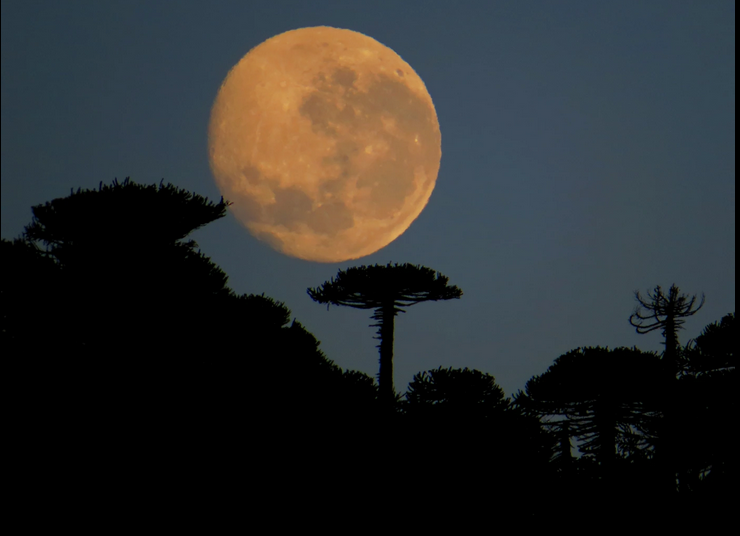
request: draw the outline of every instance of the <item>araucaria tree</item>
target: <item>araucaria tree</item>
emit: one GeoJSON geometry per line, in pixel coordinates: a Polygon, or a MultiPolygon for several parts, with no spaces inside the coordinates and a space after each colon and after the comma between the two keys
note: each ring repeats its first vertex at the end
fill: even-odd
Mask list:
{"type": "MultiPolygon", "coordinates": [[[[24,238],[31,243],[46,246],[42,255],[53,261],[62,280],[47,309],[62,311],[56,315],[54,326],[65,334],[60,339],[76,341],[72,354],[133,356],[170,354],[173,337],[162,337],[166,333],[178,333],[182,325],[198,325],[212,317],[220,302],[230,296],[226,274],[199,251],[196,242],[188,238],[193,231],[225,216],[229,203],[223,200],[216,202],[169,184],[149,185],[138,184],[128,179],[93,189],[72,191],[70,195],[33,207],[33,220],[25,229],[24,238]]],[[[185,348],[193,350],[192,343],[185,348]]]]}
{"type": "Polygon", "coordinates": [[[704,295],[698,305],[696,295],[690,297],[681,293],[677,285],[672,285],[667,295],[659,285],[644,298],[636,291],[635,296],[639,304],[629,320],[638,333],[644,334],[660,329],[665,339],[665,348],[661,361],[662,373],[658,388],[662,418],[657,431],[656,456],[659,460],[664,477],[663,481],[669,490],[675,490],[678,476],[679,487],[686,489],[692,479],[682,467],[680,449],[679,431],[682,427],[681,419],[683,398],[678,380],[680,368],[680,350],[677,332],[688,317],[692,316],[701,309],[704,303],[704,295]]]}
{"type": "Polygon", "coordinates": [[[457,286],[449,286],[447,277],[429,268],[410,264],[390,264],[355,267],[339,272],[337,276],[317,288],[309,288],[308,293],[313,300],[319,303],[333,304],[361,309],[374,309],[373,319],[377,322],[370,327],[378,327],[377,339],[379,339],[380,367],[378,376],[380,396],[386,403],[391,403],[395,396],[393,381],[393,358],[394,318],[400,312],[405,312],[403,308],[422,302],[454,299],[462,297],[462,292],[457,286]]]}
{"type": "Polygon", "coordinates": [[[674,283],[666,295],[660,286],[656,286],[653,292],[648,292],[646,299],[638,292],[634,293],[639,305],[630,317],[630,324],[634,326],[639,334],[643,334],[662,329],[662,333],[665,338],[665,351],[663,357],[663,361],[667,376],[675,379],[679,366],[679,346],[677,332],[685,321],[684,318],[694,315],[704,304],[704,295],[702,295],[700,303],[696,306],[697,297],[680,294],[680,290],[674,283]]]}
{"type": "Polygon", "coordinates": [[[572,435],[580,440],[579,450],[585,454],[594,456],[600,467],[600,477],[607,482],[616,477],[616,464],[624,459],[638,459],[648,449],[650,441],[649,432],[654,418],[653,387],[659,375],[659,360],[655,354],[628,348],[615,348],[588,347],[573,350],[557,358],[544,374],[535,376],[527,382],[524,393],[518,392],[515,396],[516,405],[527,413],[545,419],[548,425],[560,430],[561,450],[567,457],[570,453],[569,442],[572,435]]]}

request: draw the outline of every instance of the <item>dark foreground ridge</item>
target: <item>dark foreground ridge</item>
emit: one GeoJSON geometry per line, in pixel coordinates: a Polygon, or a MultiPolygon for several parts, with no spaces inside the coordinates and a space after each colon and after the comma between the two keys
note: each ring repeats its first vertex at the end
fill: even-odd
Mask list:
{"type": "MultiPolygon", "coordinates": [[[[414,302],[460,298],[463,292],[434,270],[408,264],[351,268],[308,293],[316,302],[372,309],[380,341],[380,384],[364,373],[341,369],[323,354],[315,337],[293,319],[287,306],[263,295],[236,295],[227,285],[227,275],[187,239],[192,231],[225,215],[228,206],[165,184],[145,186],[126,180],[33,207],[33,220],[19,239],[2,241],[2,354],[10,366],[13,398],[11,409],[17,450],[36,460],[31,472],[55,485],[101,471],[111,479],[155,467],[177,479],[185,466],[191,475],[208,465],[230,474],[247,470],[251,486],[268,489],[278,481],[293,487],[313,482],[352,494],[402,482],[403,493],[438,500],[509,501],[530,516],[545,517],[572,503],[598,496],[662,501],[677,493],[732,497],[737,476],[736,393],[735,314],[728,314],[683,347],[677,338],[681,320],[701,306],[674,286],[666,293],[660,286],[639,300],[632,322],[641,331],[661,330],[666,347],[662,355],[626,348],[578,348],[559,357],[510,400],[491,376],[476,370],[443,368],[418,373],[402,395],[392,385],[393,317],[414,302]]],[[[600,507],[618,511],[618,500],[604,499],[600,507]]]]}

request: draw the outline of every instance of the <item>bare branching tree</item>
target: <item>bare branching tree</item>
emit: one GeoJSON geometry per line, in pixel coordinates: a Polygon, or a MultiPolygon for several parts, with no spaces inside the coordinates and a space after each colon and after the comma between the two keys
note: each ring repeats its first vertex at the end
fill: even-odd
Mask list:
{"type": "Polygon", "coordinates": [[[648,291],[646,299],[637,291],[635,296],[639,304],[630,318],[630,324],[635,327],[638,333],[643,334],[662,329],[662,333],[665,338],[665,352],[663,357],[666,368],[670,374],[675,375],[678,371],[678,339],[677,332],[685,322],[685,318],[692,316],[698,312],[704,304],[705,298],[702,293],[700,303],[696,305],[697,299],[696,295],[690,297],[684,294],[680,294],[680,290],[674,283],[666,294],[659,285],[652,292],[648,291]]]}

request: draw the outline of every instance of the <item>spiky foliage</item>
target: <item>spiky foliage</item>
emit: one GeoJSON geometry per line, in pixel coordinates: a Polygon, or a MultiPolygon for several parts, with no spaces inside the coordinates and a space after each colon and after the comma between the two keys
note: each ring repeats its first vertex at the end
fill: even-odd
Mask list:
{"type": "Polygon", "coordinates": [[[308,289],[308,293],[315,302],[346,306],[363,309],[373,309],[385,306],[391,300],[396,308],[407,307],[420,302],[446,300],[462,297],[462,291],[455,286],[449,286],[447,277],[438,272],[426,267],[408,264],[395,264],[389,263],[385,265],[351,267],[344,271],[340,270],[336,277],[314,289],[308,289]]]}
{"type": "MultiPolygon", "coordinates": [[[[100,185],[98,190],[83,190],[71,191],[71,195],[32,207],[33,221],[25,230],[25,235],[29,240],[43,242],[54,256],[64,263],[68,249],[96,248],[94,249],[159,246],[182,240],[193,231],[224,216],[229,203],[222,200],[216,204],[204,197],[179,188],[171,184],[145,185],[138,184],[127,178],[122,182],[115,181],[110,185],[100,185]]],[[[191,241],[186,244],[191,247],[198,247],[195,242],[191,241]]]]}
{"type": "Polygon", "coordinates": [[[156,345],[142,343],[154,340],[153,333],[175,330],[176,326],[206,321],[221,304],[215,298],[229,296],[226,274],[197,249],[196,241],[186,239],[195,230],[225,215],[229,202],[216,202],[169,184],[140,185],[128,179],[91,190],[76,189],[69,196],[32,207],[33,221],[25,228],[24,237],[29,244],[46,246],[39,252],[59,268],[63,283],[58,285],[50,302],[64,309],[56,317],[57,329],[65,333],[76,333],[73,339],[80,343],[75,352],[98,353],[101,347],[122,353],[146,346],[150,354],[158,351],[156,345]],[[124,329],[131,334],[123,338],[124,343],[111,345],[109,340],[124,329]],[[142,329],[131,329],[131,323],[146,327],[142,329]]]}
{"type": "Polygon", "coordinates": [[[414,376],[405,396],[406,402],[405,406],[408,413],[435,416],[451,415],[460,418],[482,418],[489,417],[508,408],[510,401],[505,395],[502,388],[496,384],[495,379],[492,375],[477,370],[441,368],[419,373],[414,376]]]}
{"type": "Polygon", "coordinates": [[[439,272],[426,267],[408,264],[393,264],[353,267],[343,271],[339,271],[336,277],[316,288],[309,288],[307,292],[314,301],[327,305],[327,309],[331,304],[362,309],[375,309],[372,319],[377,322],[370,327],[378,327],[377,336],[379,340],[380,362],[380,369],[378,377],[381,396],[389,403],[396,398],[393,383],[393,352],[394,318],[400,312],[405,312],[403,308],[422,302],[455,299],[462,297],[462,292],[458,287],[448,285],[448,278],[439,272]]]}
{"type": "Polygon", "coordinates": [[[717,322],[707,325],[696,339],[690,341],[683,355],[684,362],[682,367],[686,374],[697,376],[719,374],[735,370],[737,362],[736,343],[737,330],[735,313],[730,313],[717,322]]]}

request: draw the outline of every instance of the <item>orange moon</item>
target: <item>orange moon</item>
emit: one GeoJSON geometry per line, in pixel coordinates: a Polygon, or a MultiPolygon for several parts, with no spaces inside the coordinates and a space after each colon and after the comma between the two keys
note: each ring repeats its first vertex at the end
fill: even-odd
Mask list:
{"type": "Polygon", "coordinates": [[[352,31],[327,27],[315,27],[289,31],[269,39],[248,52],[228,74],[214,102],[209,123],[209,156],[211,168],[222,195],[233,203],[231,211],[252,235],[284,254],[311,261],[338,262],[366,256],[388,245],[406,230],[426,206],[436,183],[441,157],[441,138],[438,121],[431,97],[419,76],[398,54],[368,36],[352,31]]]}

